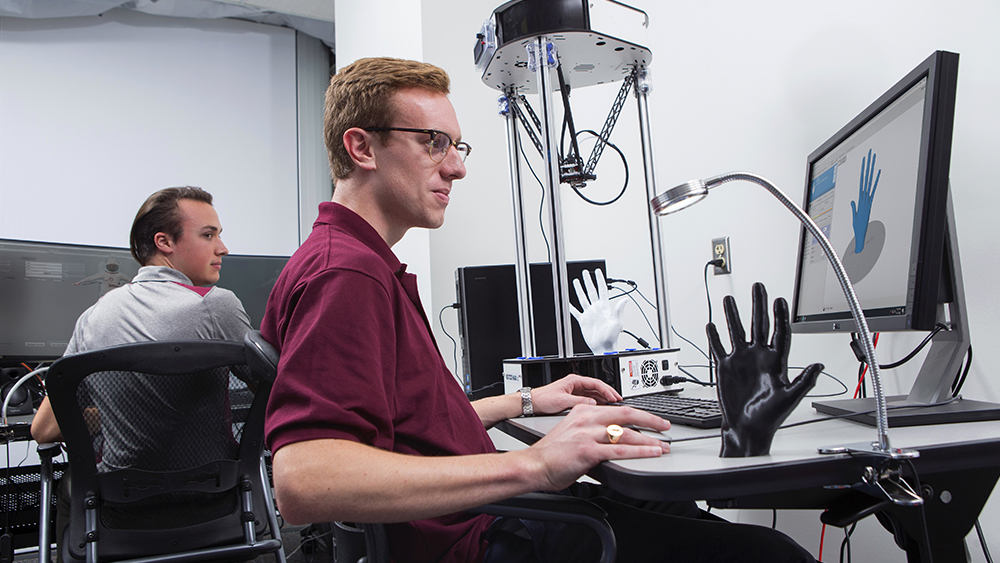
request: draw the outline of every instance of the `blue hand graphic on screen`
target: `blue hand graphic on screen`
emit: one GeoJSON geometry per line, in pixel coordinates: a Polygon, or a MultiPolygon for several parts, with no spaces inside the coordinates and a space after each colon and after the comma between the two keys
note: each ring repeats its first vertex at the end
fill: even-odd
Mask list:
{"type": "Polygon", "coordinates": [[[855,235],[855,244],[854,251],[857,255],[863,251],[870,218],[871,208],[881,172],[881,168],[875,173],[874,182],[872,177],[875,170],[876,155],[869,149],[867,157],[863,157],[859,183],[859,193],[858,202],[851,201],[853,227],[855,235]]]}

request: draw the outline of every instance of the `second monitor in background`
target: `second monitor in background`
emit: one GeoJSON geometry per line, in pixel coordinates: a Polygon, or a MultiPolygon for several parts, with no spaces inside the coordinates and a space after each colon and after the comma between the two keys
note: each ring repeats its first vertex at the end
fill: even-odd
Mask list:
{"type": "MultiPolygon", "coordinates": [[[[522,356],[515,269],[513,264],[462,267],[456,270],[456,291],[459,304],[459,329],[462,348],[462,374],[468,388],[472,390],[484,390],[476,396],[498,395],[503,393],[502,380],[502,360],[522,356]]],[[[536,356],[557,354],[551,268],[550,263],[532,263],[530,267],[531,288],[536,340],[536,356]]],[[[599,269],[606,273],[605,260],[568,261],[567,270],[569,279],[580,278],[584,270],[592,271],[599,269]]],[[[572,322],[573,344],[575,352],[588,352],[589,350],[576,322],[572,322]]],[[[574,292],[570,290],[570,302],[572,306],[580,308],[574,292]]]]}
{"type": "Polygon", "coordinates": [[[234,292],[240,299],[246,311],[252,328],[259,329],[270,292],[289,257],[284,256],[237,255],[231,254],[223,258],[223,265],[217,285],[234,292]]]}
{"type": "Polygon", "coordinates": [[[77,318],[107,292],[127,284],[140,268],[126,248],[81,245],[36,241],[0,239],[0,365],[15,366],[23,362],[51,361],[63,355],[72,335],[77,318]]]}
{"type": "MultiPolygon", "coordinates": [[[[16,366],[23,362],[51,361],[63,356],[78,317],[106,293],[129,283],[140,269],[127,248],[69,244],[49,242],[0,239],[0,362],[0,366],[16,366]]],[[[270,291],[288,258],[284,256],[227,255],[224,260],[218,285],[231,290],[241,299],[253,327],[259,327],[270,291]]]]}

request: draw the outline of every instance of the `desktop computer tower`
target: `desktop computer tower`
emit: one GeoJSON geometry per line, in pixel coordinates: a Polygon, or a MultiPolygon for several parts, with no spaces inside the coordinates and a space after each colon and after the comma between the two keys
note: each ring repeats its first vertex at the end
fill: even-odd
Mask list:
{"type": "MultiPolygon", "coordinates": [[[[461,267],[456,270],[456,291],[459,304],[459,330],[462,349],[462,375],[468,390],[476,391],[475,398],[503,394],[502,377],[502,360],[522,356],[521,350],[515,267],[511,264],[461,267]]],[[[534,316],[534,329],[536,340],[536,356],[557,354],[551,267],[550,263],[532,263],[529,270],[534,316]]],[[[568,261],[567,269],[569,280],[580,278],[584,270],[593,271],[598,268],[607,274],[605,260],[568,261]]],[[[590,353],[576,322],[571,320],[574,352],[590,353]]],[[[572,306],[579,307],[575,292],[570,287],[569,295],[572,306]]]]}

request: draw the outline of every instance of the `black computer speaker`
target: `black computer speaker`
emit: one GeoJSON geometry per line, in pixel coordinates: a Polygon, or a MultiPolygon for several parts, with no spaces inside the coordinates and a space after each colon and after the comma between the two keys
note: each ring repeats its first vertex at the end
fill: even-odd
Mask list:
{"type": "MultiPolygon", "coordinates": [[[[27,381],[15,390],[8,403],[7,416],[26,414],[31,414],[36,406],[40,403],[42,394],[40,386],[37,381],[27,381]]],[[[6,399],[18,380],[29,372],[23,368],[1,368],[0,373],[0,401],[6,399]]]]}

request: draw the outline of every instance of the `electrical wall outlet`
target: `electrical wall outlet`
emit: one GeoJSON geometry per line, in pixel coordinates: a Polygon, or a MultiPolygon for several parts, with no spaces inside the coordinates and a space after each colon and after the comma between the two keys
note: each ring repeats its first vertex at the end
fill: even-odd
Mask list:
{"type": "Polygon", "coordinates": [[[714,275],[730,274],[732,270],[729,237],[712,238],[712,260],[721,259],[724,261],[723,266],[714,266],[714,275]]]}

